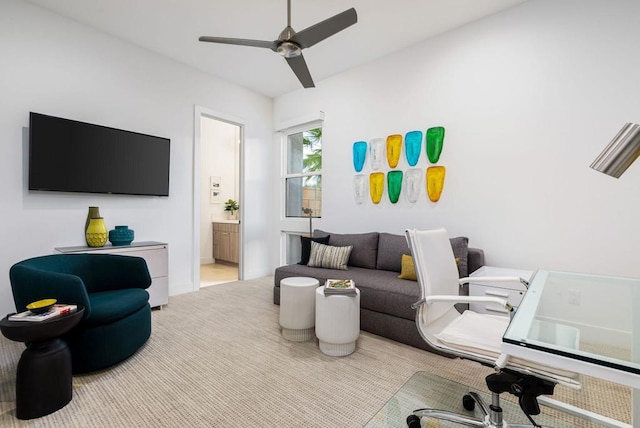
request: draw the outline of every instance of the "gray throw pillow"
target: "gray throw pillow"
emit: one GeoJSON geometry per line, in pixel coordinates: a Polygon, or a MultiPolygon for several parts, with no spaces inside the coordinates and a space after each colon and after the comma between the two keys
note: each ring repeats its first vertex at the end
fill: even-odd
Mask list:
{"type": "Polygon", "coordinates": [[[353,247],[351,246],[340,247],[325,245],[312,241],[311,244],[311,250],[308,265],[310,267],[315,267],[342,270],[348,270],[347,263],[353,247]]]}

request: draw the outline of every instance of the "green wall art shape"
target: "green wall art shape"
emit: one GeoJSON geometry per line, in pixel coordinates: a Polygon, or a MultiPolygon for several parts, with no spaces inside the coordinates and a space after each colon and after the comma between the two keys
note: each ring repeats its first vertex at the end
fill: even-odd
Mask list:
{"type": "Polygon", "coordinates": [[[403,175],[403,171],[389,171],[387,174],[387,181],[388,193],[390,201],[394,204],[398,202],[402,187],[403,175]]]}
{"type": "Polygon", "coordinates": [[[423,135],[421,131],[411,131],[405,134],[405,153],[408,165],[413,167],[417,164],[420,156],[422,144],[422,139],[423,135]]]}
{"type": "Polygon", "coordinates": [[[437,163],[439,159],[443,149],[445,131],[445,127],[433,127],[426,130],[426,149],[428,158],[431,163],[437,163]]]}

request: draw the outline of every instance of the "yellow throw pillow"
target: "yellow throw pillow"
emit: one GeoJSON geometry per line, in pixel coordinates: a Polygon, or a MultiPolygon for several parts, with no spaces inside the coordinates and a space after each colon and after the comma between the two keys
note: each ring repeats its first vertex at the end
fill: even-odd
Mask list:
{"type": "MultiPolygon", "coordinates": [[[[401,272],[398,278],[403,279],[417,281],[417,277],[412,256],[403,253],[401,263],[401,272]]],[[[459,264],[461,258],[455,258],[456,264],[459,264]]]]}
{"type": "Polygon", "coordinates": [[[412,256],[403,253],[401,261],[401,272],[398,278],[403,279],[417,281],[417,278],[413,261],[412,256]]]}

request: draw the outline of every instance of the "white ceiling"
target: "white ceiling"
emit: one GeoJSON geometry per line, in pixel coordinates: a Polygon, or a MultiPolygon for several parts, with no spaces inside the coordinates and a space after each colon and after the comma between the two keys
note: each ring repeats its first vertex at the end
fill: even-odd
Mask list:
{"type": "MultiPolygon", "coordinates": [[[[266,40],[275,40],[286,25],[286,0],[27,0],[32,3],[100,30],[137,45],[273,98],[302,87],[282,56],[268,49],[198,42],[200,35],[266,40]]],[[[358,12],[358,23],[304,51],[304,56],[316,85],[321,86],[322,79],[389,54],[436,35],[526,1],[519,0],[292,0],[292,28],[299,31],[352,7],[358,12]]]]}

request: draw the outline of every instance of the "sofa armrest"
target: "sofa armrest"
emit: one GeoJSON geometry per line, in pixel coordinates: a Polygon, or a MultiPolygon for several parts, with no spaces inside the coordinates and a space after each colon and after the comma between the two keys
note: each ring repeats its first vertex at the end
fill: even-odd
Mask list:
{"type": "Polygon", "coordinates": [[[481,267],[485,265],[485,255],[483,250],[476,248],[468,248],[468,273],[470,274],[475,271],[481,267]]]}

